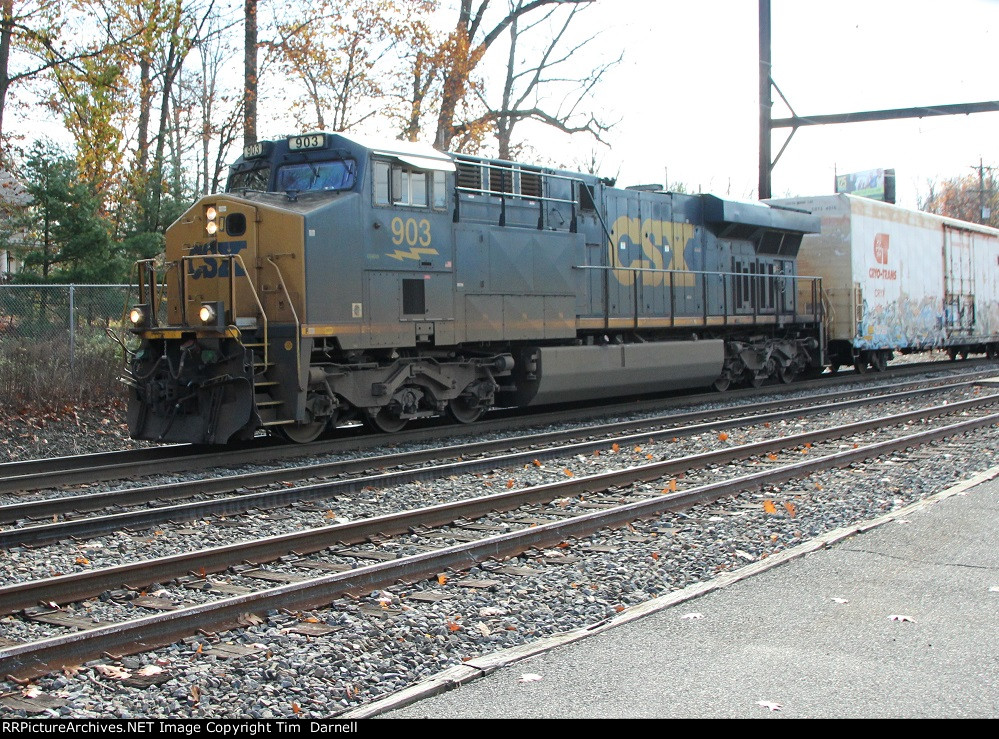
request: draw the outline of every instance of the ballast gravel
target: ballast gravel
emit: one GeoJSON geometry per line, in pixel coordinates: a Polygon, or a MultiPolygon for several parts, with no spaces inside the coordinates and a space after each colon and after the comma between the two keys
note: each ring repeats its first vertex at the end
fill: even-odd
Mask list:
{"type": "MultiPolygon", "coordinates": [[[[334,716],[411,685],[468,659],[603,621],[627,607],[760,560],[828,531],[880,516],[947,487],[995,464],[999,441],[993,427],[927,447],[812,476],[586,537],[552,550],[530,552],[507,562],[488,562],[465,571],[443,573],[436,579],[378,591],[358,599],[339,599],[328,608],[299,613],[271,612],[259,623],[212,638],[199,636],[141,655],[86,664],[21,685],[0,681],[0,694],[22,696],[36,690],[62,704],[30,715],[86,718],[193,717],[297,718],[334,716]],[[146,674],[154,684],[143,688],[126,686],[120,673],[146,674]],[[246,648],[242,657],[218,649],[226,642],[246,648]]],[[[6,551],[0,568],[6,582],[70,571],[221,543],[307,525],[329,525],[332,516],[353,519],[441,499],[481,493],[486,482],[502,486],[515,472],[539,483],[559,476],[574,462],[587,475],[592,457],[475,478],[405,486],[408,490],[371,491],[355,499],[332,501],[329,510],[281,509],[291,519],[267,520],[262,512],[244,517],[254,523],[238,527],[176,525],[197,533],[119,533],[81,542],[65,542],[36,550],[6,551]]],[[[124,591],[65,607],[68,613],[107,622],[134,613],[153,613],[133,603],[140,594],[124,591]]],[[[54,627],[13,616],[0,618],[0,637],[17,641],[62,633],[54,627]]],[[[171,582],[147,587],[144,594],[187,605],[219,596],[171,582]]],[[[714,435],[665,443],[670,457],[695,452],[718,442],[714,435]]],[[[638,464],[648,454],[667,455],[653,444],[639,452],[625,451],[638,464]]],[[[27,715],[26,710],[9,708],[0,696],[0,717],[27,715]]],[[[795,428],[775,426],[764,431],[772,437],[796,433],[795,428]]],[[[421,545],[416,537],[393,543],[400,551],[421,545]]],[[[223,578],[232,585],[247,581],[240,574],[223,578]]],[[[313,558],[332,561],[326,552],[313,558]]]]}

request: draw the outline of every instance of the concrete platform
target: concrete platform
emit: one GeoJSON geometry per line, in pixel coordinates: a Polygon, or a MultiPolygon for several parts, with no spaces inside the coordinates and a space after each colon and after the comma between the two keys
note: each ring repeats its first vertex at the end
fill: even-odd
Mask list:
{"type": "Polygon", "coordinates": [[[355,712],[352,716],[455,718],[946,717],[999,717],[999,473],[999,468],[865,526],[837,532],[704,585],[629,609],[611,624],[474,660],[415,688],[355,712]]]}

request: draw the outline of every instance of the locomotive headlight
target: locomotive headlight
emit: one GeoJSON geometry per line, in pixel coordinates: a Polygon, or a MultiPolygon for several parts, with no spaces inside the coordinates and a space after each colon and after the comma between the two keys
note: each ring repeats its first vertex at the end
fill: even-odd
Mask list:
{"type": "Polygon", "coordinates": [[[147,323],[148,319],[148,306],[144,305],[136,305],[131,310],[129,314],[129,320],[133,327],[138,328],[144,327],[147,323]]]}
{"type": "Polygon", "coordinates": [[[206,224],[206,232],[210,235],[215,235],[218,231],[218,226],[217,221],[211,220],[206,224]]]}
{"type": "Polygon", "coordinates": [[[218,214],[217,209],[213,206],[208,206],[206,210],[206,216],[207,220],[212,221],[216,219],[218,214]]]}
{"type": "Polygon", "coordinates": [[[203,304],[199,311],[199,318],[203,324],[210,324],[215,322],[217,318],[217,313],[215,307],[211,304],[203,304]]]}
{"type": "Polygon", "coordinates": [[[225,316],[225,307],[224,302],[220,301],[202,302],[198,312],[198,318],[202,325],[220,330],[224,328],[225,316]]]}

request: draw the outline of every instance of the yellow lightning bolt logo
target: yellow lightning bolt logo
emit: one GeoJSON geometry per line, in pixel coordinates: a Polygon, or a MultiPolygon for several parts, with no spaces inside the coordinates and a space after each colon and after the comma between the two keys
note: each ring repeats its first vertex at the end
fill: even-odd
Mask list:
{"type": "Polygon", "coordinates": [[[397,249],[395,252],[385,255],[399,261],[408,260],[420,260],[422,256],[436,256],[440,254],[436,249],[415,247],[405,251],[397,249]]]}

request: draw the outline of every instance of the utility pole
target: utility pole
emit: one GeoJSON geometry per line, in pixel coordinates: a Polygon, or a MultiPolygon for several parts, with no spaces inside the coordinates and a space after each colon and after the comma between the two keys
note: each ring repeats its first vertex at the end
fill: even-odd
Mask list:
{"type": "Polygon", "coordinates": [[[991,171],[997,168],[990,166],[985,166],[983,162],[983,158],[980,157],[980,162],[978,166],[971,165],[971,169],[977,169],[979,174],[979,222],[983,225],[987,225],[991,217],[991,209],[986,206],[985,196],[986,192],[985,181],[985,170],[991,171]]]}
{"type": "Polygon", "coordinates": [[[759,0],[758,8],[759,16],[759,170],[758,198],[762,199],[771,198],[771,180],[773,167],[771,143],[772,119],[772,88],[771,13],[770,0],[759,0]]]}

